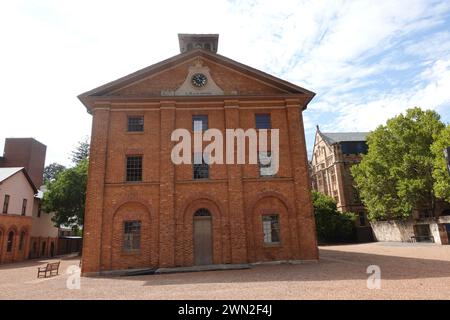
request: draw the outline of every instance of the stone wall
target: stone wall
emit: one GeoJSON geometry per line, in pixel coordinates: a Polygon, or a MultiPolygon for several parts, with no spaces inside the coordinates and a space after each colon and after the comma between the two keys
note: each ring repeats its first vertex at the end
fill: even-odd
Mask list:
{"type": "Polygon", "coordinates": [[[370,223],[372,227],[374,236],[377,241],[384,241],[393,242],[397,241],[402,242],[410,242],[415,235],[414,228],[415,225],[428,225],[430,229],[430,233],[434,238],[435,243],[440,244],[448,244],[449,240],[444,228],[443,224],[450,224],[450,216],[444,216],[437,219],[427,218],[429,219],[422,219],[417,221],[413,220],[407,221],[379,221],[370,223]]]}

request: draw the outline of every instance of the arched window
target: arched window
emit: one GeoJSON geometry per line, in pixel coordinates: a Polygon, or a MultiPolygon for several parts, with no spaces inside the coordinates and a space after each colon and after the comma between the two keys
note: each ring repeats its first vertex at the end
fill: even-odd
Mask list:
{"type": "Polygon", "coordinates": [[[7,245],[7,252],[12,252],[14,236],[14,232],[12,231],[11,230],[8,234],[7,245]]]}
{"type": "Polygon", "coordinates": [[[26,234],[25,231],[22,231],[20,235],[19,244],[19,250],[23,250],[25,239],[26,234]]]}
{"type": "Polygon", "coordinates": [[[208,212],[210,211],[204,208],[200,208],[202,209],[198,209],[194,214],[194,216],[211,216],[210,212],[208,212]]]}

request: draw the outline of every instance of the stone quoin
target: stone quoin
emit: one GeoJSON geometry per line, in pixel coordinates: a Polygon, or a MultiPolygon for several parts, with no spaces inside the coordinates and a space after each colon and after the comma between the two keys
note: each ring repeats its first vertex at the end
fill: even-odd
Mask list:
{"type": "MultiPolygon", "coordinates": [[[[236,264],[269,261],[304,260],[318,260],[318,255],[302,114],[315,93],[217,54],[218,34],[199,35],[179,34],[180,54],[80,95],[79,98],[93,117],[82,258],[82,273],[86,275],[121,269],[171,267],[216,264],[236,264]],[[185,129],[195,134],[194,121],[202,124],[202,132],[214,127],[225,135],[225,129],[278,129],[279,141],[279,169],[275,174],[267,169],[272,157],[269,143],[267,152],[258,153],[258,163],[209,164],[204,162],[190,164],[175,164],[171,159],[172,150],[177,143],[170,138],[175,129],[185,129]]],[[[209,142],[202,141],[203,149],[209,142]]]]}

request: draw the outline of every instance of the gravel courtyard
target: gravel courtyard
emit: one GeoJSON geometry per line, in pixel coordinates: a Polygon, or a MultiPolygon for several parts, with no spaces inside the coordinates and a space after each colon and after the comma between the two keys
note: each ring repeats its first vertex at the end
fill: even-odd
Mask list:
{"type": "Polygon", "coordinates": [[[63,258],[61,265],[61,276],[45,279],[36,279],[36,268],[51,260],[30,261],[0,266],[0,299],[450,299],[450,246],[441,246],[430,244],[378,243],[366,244],[320,247],[320,261],[316,263],[309,263],[293,265],[259,265],[247,270],[214,271],[127,277],[99,277],[81,278],[81,288],[70,290],[65,286],[68,276],[64,273],[70,265],[78,265],[79,260],[75,258],[63,258]],[[381,269],[381,289],[368,290],[366,269],[369,265],[378,265],[381,269]]]}

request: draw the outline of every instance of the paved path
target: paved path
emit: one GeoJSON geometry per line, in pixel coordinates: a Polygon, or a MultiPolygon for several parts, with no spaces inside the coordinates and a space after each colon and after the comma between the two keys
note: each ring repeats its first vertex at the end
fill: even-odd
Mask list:
{"type": "MultiPolygon", "coordinates": [[[[371,244],[320,247],[321,262],[296,265],[263,265],[244,270],[217,271],[111,278],[81,278],[81,290],[68,290],[66,284],[68,275],[64,274],[50,279],[36,279],[36,268],[50,260],[28,262],[0,266],[0,299],[237,299],[450,299],[450,246],[390,243],[375,243],[371,244]],[[378,265],[381,269],[381,290],[368,290],[367,285],[368,275],[365,271],[369,265],[378,265]]],[[[78,260],[74,258],[62,259],[61,270],[63,274],[70,265],[78,265],[78,260]]]]}

